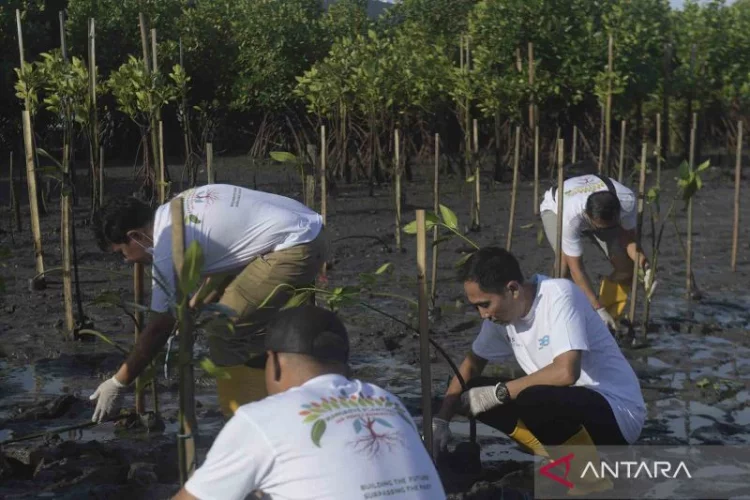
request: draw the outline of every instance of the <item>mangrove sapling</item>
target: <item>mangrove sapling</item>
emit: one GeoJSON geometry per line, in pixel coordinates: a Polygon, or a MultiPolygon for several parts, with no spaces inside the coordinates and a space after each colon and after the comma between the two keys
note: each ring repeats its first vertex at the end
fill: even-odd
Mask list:
{"type": "MultiPolygon", "coordinates": [[[[473,241],[465,236],[460,230],[457,216],[452,210],[444,205],[439,204],[439,215],[429,210],[425,214],[425,223],[428,231],[436,227],[440,227],[449,230],[451,234],[445,235],[433,242],[433,245],[437,245],[454,237],[458,237],[476,250],[480,247],[473,241]]],[[[417,224],[416,220],[407,224],[403,227],[403,231],[407,234],[416,234],[417,230],[417,224]]],[[[465,254],[454,266],[458,267],[465,263],[474,252],[465,254]]]]}

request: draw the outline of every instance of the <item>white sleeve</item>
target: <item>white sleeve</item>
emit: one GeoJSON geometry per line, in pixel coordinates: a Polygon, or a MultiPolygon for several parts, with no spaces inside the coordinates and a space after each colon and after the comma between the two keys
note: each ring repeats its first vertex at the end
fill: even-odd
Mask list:
{"type": "Polygon", "coordinates": [[[489,320],[484,320],[479,333],[472,345],[472,350],[475,355],[491,362],[499,362],[513,356],[513,351],[507,340],[505,328],[496,324],[489,320]]]}
{"type": "Polygon", "coordinates": [[[550,344],[553,354],[553,358],[559,355],[572,350],[589,350],[587,335],[586,308],[591,308],[583,293],[576,294],[574,288],[578,286],[570,282],[569,286],[556,285],[557,297],[551,300],[547,313],[548,329],[550,336],[550,344]]]}
{"type": "Polygon", "coordinates": [[[172,261],[171,254],[168,258],[161,258],[153,261],[152,270],[151,303],[150,310],[163,313],[170,310],[170,306],[175,303],[176,299],[175,278],[175,273],[172,261]]]}
{"type": "Polygon", "coordinates": [[[564,220],[563,222],[562,239],[562,249],[564,254],[573,257],[580,257],[583,253],[583,247],[581,239],[580,223],[578,217],[566,218],[563,213],[564,220]]]}
{"type": "Polygon", "coordinates": [[[227,423],[219,434],[211,447],[203,464],[185,484],[185,489],[191,494],[201,500],[243,500],[254,491],[262,489],[262,481],[271,469],[273,458],[273,452],[265,436],[252,419],[242,412],[237,412],[227,423]]]}

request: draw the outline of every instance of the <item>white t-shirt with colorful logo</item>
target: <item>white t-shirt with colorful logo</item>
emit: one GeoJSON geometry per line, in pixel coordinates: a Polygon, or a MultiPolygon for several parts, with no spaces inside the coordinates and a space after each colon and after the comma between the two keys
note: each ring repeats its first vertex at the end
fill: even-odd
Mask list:
{"type": "Polygon", "coordinates": [[[571,350],[582,350],[580,377],[574,385],[587,387],[602,394],[610,404],[623,437],[630,443],[638,439],[644,423],[646,411],[645,404],[637,377],[602,320],[589,303],[581,289],[567,279],[553,279],[540,275],[534,275],[530,281],[537,284],[537,292],[529,314],[514,323],[503,325],[485,319],[477,337],[473,343],[472,350],[478,356],[496,364],[513,356],[527,375],[531,374],[551,364],[556,356],[571,350]]]}
{"type": "Polygon", "coordinates": [[[202,500],[241,500],[251,493],[259,490],[272,500],[315,499],[342,500],[375,499],[400,500],[440,500],[446,498],[439,476],[428,454],[413,420],[398,398],[377,386],[334,374],[317,377],[298,387],[240,407],[219,434],[204,462],[185,485],[188,492],[202,500]]]}
{"type": "MultiPolygon", "coordinates": [[[[200,244],[204,259],[203,274],[220,273],[244,267],[255,257],[271,252],[278,251],[314,240],[322,228],[322,217],[298,201],[275,194],[252,190],[237,186],[220,184],[210,184],[185,191],[176,196],[184,197],[185,249],[195,240],[200,244]]],[[[168,202],[156,210],[154,222],[154,249],[151,309],[158,312],[166,312],[174,301],[175,287],[175,276],[172,253],[172,235],[170,207],[168,202]]]]}
{"type": "MultiPolygon", "coordinates": [[[[597,175],[584,175],[568,179],[564,182],[562,248],[564,254],[573,257],[583,256],[582,231],[593,229],[584,215],[587,199],[591,193],[608,190],[606,185],[597,175]]],[[[633,191],[615,180],[611,179],[621,205],[620,222],[621,227],[626,230],[635,229],[637,224],[637,212],[636,197],[633,191]]],[[[556,188],[552,188],[545,193],[540,207],[540,211],[550,210],[557,215],[557,199],[552,195],[556,188]]]]}

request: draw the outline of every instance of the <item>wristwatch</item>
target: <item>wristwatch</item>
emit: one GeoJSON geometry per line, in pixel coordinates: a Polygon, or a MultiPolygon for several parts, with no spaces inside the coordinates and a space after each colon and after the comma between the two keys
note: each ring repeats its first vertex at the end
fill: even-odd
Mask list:
{"type": "Polygon", "coordinates": [[[506,385],[503,382],[499,382],[495,387],[495,395],[497,399],[501,404],[505,404],[510,402],[510,395],[506,385]]]}

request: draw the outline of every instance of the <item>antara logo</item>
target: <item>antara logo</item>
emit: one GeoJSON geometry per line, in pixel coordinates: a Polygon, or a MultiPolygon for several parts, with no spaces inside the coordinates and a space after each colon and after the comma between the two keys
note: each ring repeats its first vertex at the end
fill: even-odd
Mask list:
{"type": "MultiPolygon", "coordinates": [[[[692,478],[691,474],[684,462],[680,461],[676,466],[668,461],[654,461],[650,463],[643,461],[618,461],[611,463],[601,461],[598,467],[589,461],[585,466],[580,478],[620,478],[631,479],[644,478],[657,479],[661,478],[670,479],[676,479],[683,473],[683,477],[692,478]]],[[[571,466],[570,462],[576,456],[571,453],[542,466],[539,473],[569,488],[573,488],[574,484],[567,479],[571,466]],[[561,464],[565,466],[565,473],[561,476],[549,471],[561,464]]]]}

